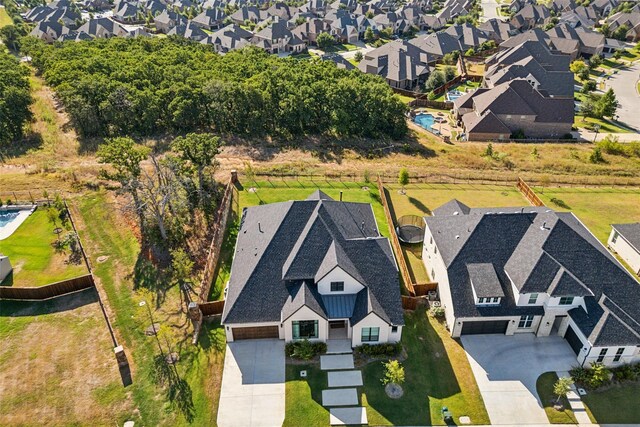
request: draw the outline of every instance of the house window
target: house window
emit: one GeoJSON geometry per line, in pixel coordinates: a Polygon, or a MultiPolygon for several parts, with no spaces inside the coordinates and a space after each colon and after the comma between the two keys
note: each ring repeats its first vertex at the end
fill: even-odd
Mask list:
{"type": "Polygon", "coordinates": [[[617,239],[619,235],[617,231],[614,231],[614,233],[611,240],[613,242],[611,243],[616,243],[617,239]]]}
{"type": "Polygon", "coordinates": [[[623,353],[624,353],[624,349],[622,346],[621,348],[617,348],[619,349],[617,350],[613,360],[615,362],[619,362],[621,358],[623,353]]]}
{"type": "Polygon", "coordinates": [[[507,115],[506,118],[509,119],[513,117],[511,115],[507,115]]]}
{"type": "Polygon", "coordinates": [[[519,321],[518,328],[522,329],[529,328],[531,327],[533,322],[534,316],[532,315],[523,315],[525,316],[521,316],[519,321]]]}
{"type": "Polygon", "coordinates": [[[293,337],[294,340],[301,339],[311,339],[318,338],[318,320],[312,320],[308,321],[292,321],[293,337]]]}
{"type": "Polygon", "coordinates": [[[573,303],[574,297],[561,297],[559,303],[559,305],[572,305],[573,303]]]}
{"type": "Polygon", "coordinates": [[[599,363],[603,362],[603,361],[605,357],[607,352],[607,348],[605,348],[601,350],[599,356],[598,354],[597,362],[599,363]]]}
{"type": "Polygon", "coordinates": [[[340,292],[344,291],[344,282],[331,282],[330,287],[330,291],[333,292],[340,292]]]}
{"type": "Polygon", "coordinates": [[[484,297],[480,297],[479,299],[478,297],[478,302],[479,304],[483,304],[485,299],[484,297]]]}
{"type": "Polygon", "coordinates": [[[531,293],[529,297],[528,304],[531,305],[536,304],[538,296],[538,294],[536,293],[531,293]]]}
{"type": "Polygon", "coordinates": [[[377,342],[379,339],[379,327],[371,327],[369,328],[362,328],[361,341],[364,342],[377,342]]]}
{"type": "Polygon", "coordinates": [[[497,304],[500,302],[500,298],[498,297],[494,297],[492,301],[492,303],[497,304]]]}
{"type": "Polygon", "coordinates": [[[392,326],[391,331],[393,333],[397,333],[398,329],[398,327],[396,326],[392,326]]]}
{"type": "Polygon", "coordinates": [[[435,280],[435,272],[433,268],[431,270],[431,279],[434,280],[435,280]]]}

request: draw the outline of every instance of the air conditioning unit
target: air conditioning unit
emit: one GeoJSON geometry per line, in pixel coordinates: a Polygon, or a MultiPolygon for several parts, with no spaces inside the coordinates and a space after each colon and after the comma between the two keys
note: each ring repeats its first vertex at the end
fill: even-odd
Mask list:
{"type": "Polygon", "coordinates": [[[428,291],[428,299],[431,301],[435,301],[436,299],[437,301],[438,295],[437,291],[428,291]]]}
{"type": "Polygon", "coordinates": [[[432,307],[440,307],[441,305],[440,301],[433,301],[432,305],[431,303],[432,307]]]}

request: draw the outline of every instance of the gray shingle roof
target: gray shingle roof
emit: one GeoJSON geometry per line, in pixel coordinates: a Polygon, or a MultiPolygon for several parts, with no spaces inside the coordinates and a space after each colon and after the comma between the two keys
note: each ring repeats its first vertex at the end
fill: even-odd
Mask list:
{"type": "Polygon", "coordinates": [[[475,292],[476,296],[481,297],[504,297],[504,293],[494,267],[492,263],[473,263],[471,264],[467,264],[467,270],[471,285],[475,292]]]}
{"type": "Polygon", "coordinates": [[[612,224],[613,229],[617,231],[619,235],[623,237],[630,245],[636,249],[636,251],[640,252],[640,222],[635,223],[619,224],[612,224]]]}
{"type": "Polygon", "coordinates": [[[380,237],[371,206],[364,203],[340,202],[332,200],[322,192],[316,192],[307,200],[276,203],[246,208],[243,213],[229,283],[223,317],[224,323],[243,323],[281,321],[281,312],[290,313],[298,308],[302,301],[317,301],[316,309],[326,314],[325,307],[317,297],[312,298],[317,292],[315,285],[318,273],[337,265],[346,271],[364,285],[363,296],[356,300],[352,322],[360,316],[373,312],[391,324],[403,324],[398,272],[388,239],[380,237]]]}

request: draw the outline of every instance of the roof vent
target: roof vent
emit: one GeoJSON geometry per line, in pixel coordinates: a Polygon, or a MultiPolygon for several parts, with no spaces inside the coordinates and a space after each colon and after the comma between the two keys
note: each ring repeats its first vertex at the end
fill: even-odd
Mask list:
{"type": "Polygon", "coordinates": [[[548,230],[548,228],[546,226],[547,222],[545,221],[540,228],[542,230],[548,230]]]}
{"type": "Polygon", "coordinates": [[[263,232],[261,228],[261,224],[262,223],[258,222],[258,229],[260,233],[264,233],[263,232]]]}
{"type": "Polygon", "coordinates": [[[460,238],[460,235],[456,235],[455,238],[456,240],[460,238]]]}
{"type": "Polygon", "coordinates": [[[460,212],[456,211],[452,214],[455,215],[459,215],[459,213],[460,212]]]}

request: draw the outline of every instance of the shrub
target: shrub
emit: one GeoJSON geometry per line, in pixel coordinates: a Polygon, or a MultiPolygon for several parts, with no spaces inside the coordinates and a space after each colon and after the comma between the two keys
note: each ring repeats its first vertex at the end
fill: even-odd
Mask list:
{"type": "Polygon", "coordinates": [[[591,388],[596,388],[600,387],[609,381],[609,375],[610,371],[601,363],[593,363],[591,369],[589,373],[590,375],[588,379],[586,384],[591,388]]]}
{"type": "Polygon", "coordinates": [[[383,362],[385,369],[384,376],[381,380],[384,385],[391,383],[401,385],[405,380],[405,375],[404,368],[399,361],[395,360],[390,360],[387,362],[383,362]]]}
{"type": "Polygon", "coordinates": [[[637,379],[638,373],[633,365],[622,365],[622,366],[612,369],[614,376],[618,381],[633,380],[637,379]]]}
{"type": "Polygon", "coordinates": [[[565,209],[570,209],[570,206],[565,202],[561,199],[559,199],[554,197],[550,199],[551,202],[557,206],[558,206],[565,209]]]}
{"type": "Polygon", "coordinates": [[[604,157],[603,159],[601,148],[596,146],[593,150],[589,157],[589,161],[592,163],[600,163],[604,162],[604,157]]]}
{"type": "Polygon", "coordinates": [[[396,356],[400,353],[402,348],[400,343],[386,343],[382,344],[364,344],[355,348],[355,353],[370,356],[384,356],[391,357],[396,356]]]}
{"type": "Polygon", "coordinates": [[[290,342],[285,345],[285,355],[288,357],[300,359],[304,360],[308,360],[319,354],[326,352],[327,348],[326,343],[322,342],[315,342],[313,343],[306,339],[301,341],[290,342]]]}
{"type": "Polygon", "coordinates": [[[443,307],[432,307],[429,311],[430,315],[436,318],[444,318],[445,315],[445,311],[443,307]]]}
{"type": "Polygon", "coordinates": [[[569,371],[571,376],[574,380],[576,382],[585,385],[589,377],[589,370],[586,368],[580,366],[576,366],[569,371]]]}

